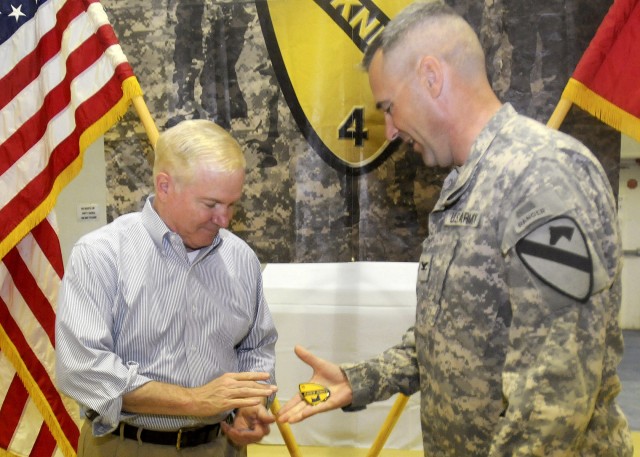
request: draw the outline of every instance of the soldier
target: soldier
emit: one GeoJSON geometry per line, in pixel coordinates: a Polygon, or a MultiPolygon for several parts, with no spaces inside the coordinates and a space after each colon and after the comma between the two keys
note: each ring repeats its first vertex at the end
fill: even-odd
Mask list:
{"type": "Polygon", "coordinates": [[[331,395],[315,406],[296,396],[282,408],[278,421],[294,423],[319,412],[340,408],[356,410],[400,392],[408,396],[420,390],[424,453],[430,456],[496,456],[529,455],[632,456],[632,446],[627,422],[615,399],[621,387],[616,371],[624,347],[618,321],[620,301],[620,242],[615,203],[606,174],[589,150],[573,138],[517,114],[510,104],[501,104],[488,82],[483,51],[475,32],[454,10],[439,2],[416,2],[405,9],[385,28],[379,49],[369,49],[365,56],[372,92],[385,116],[387,138],[409,142],[428,166],[452,167],[429,219],[429,236],[424,242],[417,275],[417,309],[415,326],[408,330],[399,344],[370,360],[339,366],[318,358],[299,346],[295,353],[315,370],[310,381],[327,387],[331,395]]]}

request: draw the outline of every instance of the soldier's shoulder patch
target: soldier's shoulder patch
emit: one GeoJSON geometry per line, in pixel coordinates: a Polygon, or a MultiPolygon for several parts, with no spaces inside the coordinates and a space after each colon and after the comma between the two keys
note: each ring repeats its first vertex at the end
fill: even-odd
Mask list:
{"type": "Polygon", "coordinates": [[[530,231],[534,228],[558,217],[568,212],[571,208],[571,203],[567,201],[559,195],[552,189],[547,189],[543,191],[527,195],[526,200],[522,202],[511,211],[508,217],[504,235],[501,246],[503,253],[512,248],[518,240],[522,238],[522,235],[530,231]]]}
{"type": "Polygon", "coordinates": [[[593,285],[593,264],[587,241],[584,234],[575,220],[567,216],[561,216],[539,226],[521,238],[516,244],[516,252],[523,263],[533,274],[550,287],[563,294],[581,302],[586,301],[591,293],[593,285]]]}

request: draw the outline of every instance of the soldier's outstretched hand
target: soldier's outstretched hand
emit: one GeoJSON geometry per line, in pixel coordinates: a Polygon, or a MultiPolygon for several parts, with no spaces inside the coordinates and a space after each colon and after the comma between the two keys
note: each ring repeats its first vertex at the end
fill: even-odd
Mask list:
{"type": "Polygon", "coordinates": [[[323,394],[316,401],[310,400],[313,404],[308,403],[299,392],[282,407],[277,416],[277,421],[281,423],[294,423],[299,422],[315,414],[347,406],[352,402],[352,389],[345,375],[339,366],[318,357],[299,345],[293,349],[299,358],[313,369],[313,375],[308,382],[320,385],[329,390],[329,395],[323,394]]]}

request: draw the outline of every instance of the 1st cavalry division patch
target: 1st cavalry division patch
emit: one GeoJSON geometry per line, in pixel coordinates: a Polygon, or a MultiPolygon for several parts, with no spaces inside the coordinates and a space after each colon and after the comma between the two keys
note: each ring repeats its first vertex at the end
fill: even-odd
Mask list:
{"type": "Polygon", "coordinates": [[[298,127],[314,150],[329,164],[338,170],[365,171],[376,166],[398,146],[398,142],[388,143],[385,139],[384,118],[377,110],[369,86],[367,74],[361,68],[362,57],[367,45],[381,32],[389,20],[412,0],[265,0],[256,3],[260,23],[278,81],[298,127]]]}
{"type": "Polygon", "coordinates": [[[590,296],[593,285],[593,267],[591,257],[585,237],[576,222],[571,218],[563,216],[550,221],[530,232],[516,244],[516,252],[527,268],[547,285],[563,294],[582,302],[586,301],[590,296]]]}
{"type": "Polygon", "coordinates": [[[330,397],[330,393],[329,389],[319,384],[311,383],[303,383],[299,385],[299,390],[302,397],[309,405],[314,406],[320,403],[326,401],[330,397]]]}

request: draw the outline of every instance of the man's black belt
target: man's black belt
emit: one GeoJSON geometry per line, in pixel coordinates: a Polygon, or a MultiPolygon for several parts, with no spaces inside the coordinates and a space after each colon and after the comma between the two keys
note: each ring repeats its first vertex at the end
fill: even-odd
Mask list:
{"type": "Polygon", "coordinates": [[[111,433],[120,437],[122,429],[122,436],[126,438],[151,444],[166,445],[170,445],[174,446],[178,449],[192,447],[204,444],[213,441],[220,433],[220,423],[213,424],[193,429],[182,429],[178,431],[156,431],[130,425],[122,422],[119,427],[111,433]]]}

